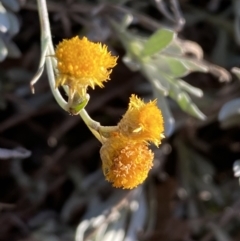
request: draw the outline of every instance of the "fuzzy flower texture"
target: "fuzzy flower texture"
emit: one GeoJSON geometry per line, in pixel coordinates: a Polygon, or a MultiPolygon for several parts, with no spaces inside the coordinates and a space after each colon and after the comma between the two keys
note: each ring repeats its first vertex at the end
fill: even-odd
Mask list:
{"type": "Polygon", "coordinates": [[[111,70],[116,64],[117,57],[111,56],[111,53],[107,51],[107,46],[100,43],[96,43],[89,41],[85,36],[81,39],[77,36],[67,40],[64,40],[57,45],[55,52],[55,56],[57,60],[57,70],[58,70],[56,83],[56,87],[63,85],[68,86],[70,91],[74,94],[76,93],[81,96],[85,96],[88,86],[92,87],[94,89],[96,85],[102,87],[103,87],[103,82],[109,80],[109,76],[112,70],[111,70]]]}
{"type": "Polygon", "coordinates": [[[110,138],[108,138],[101,148],[100,153],[103,164],[102,166],[104,175],[109,182],[111,182],[114,187],[127,189],[131,189],[142,183],[146,178],[150,169],[152,168],[154,155],[147,145],[152,142],[157,146],[159,145],[164,137],[163,132],[164,131],[162,115],[156,104],[156,100],[145,104],[143,101],[134,95],[131,95],[130,101],[128,110],[118,124],[118,132],[113,133],[110,138]]]}
{"type": "MultiPolygon", "coordinates": [[[[142,183],[148,175],[150,169],[152,168],[154,155],[148,146],[151,142],[157,146],[161,143],[162,138],[164,138],[163,131],[164,131],[162,115],[156,104],[156,100],[145,103],[135,95],[131,95],[129,106],[127,111],[118,124],[117,131],[112,132],[109,137],[103,143],[100,153],[102,161],[103,172],[107,181],[111,182],[114,187],[127,189],[131,189],[142,183]]],[[[81,40],[78,36],[68,40],[64,40],[57,45],[55,55],[57,62],[57,72],[56,87],[64,85],[68,87],[72,99],[76,93],[81,97],[85,97],[88,86],[92,87],[93,89],[97,86],[103,87],[103,82],[108,80],[113,67],[116,65],[117,57],[112,56],[105,45],[91,42],[84,36],[81,40]]]]}

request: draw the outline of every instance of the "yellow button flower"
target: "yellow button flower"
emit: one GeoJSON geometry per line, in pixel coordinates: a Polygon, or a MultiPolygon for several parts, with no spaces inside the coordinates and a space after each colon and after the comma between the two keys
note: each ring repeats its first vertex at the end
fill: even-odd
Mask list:
{"type": "Polygon", "coordinates": [[[103,145],[100,151],[102,162],[102,169],[107,181],[111,182],[114,187],[126,189],[131,189],[137,186],[143,182],[146,178],[150,169],[152,168],[154,155],[145,143],[141,142],[136,142],[129,139],[121,135],[116,134],[116,135],[109,138],[103,145]]]}
{"type": "Polygon", "coordinates": [[[81,96],[86,95],[87,87],[90,86],[94,89],[95,85],[103,87],[103,82],[109,80],[109,76],[112,70],[111,70],[116,64],[117,57],[111,56],[111,53],[107,51],[107,46],[100,43],[96,43],[90,42],[85,36],[81,39],[77,36],[68,40],[64,40],[57,45],[56,50],[55,56],[57,60],[57,70],[58,70],[56,83],[56,87],[63,85],[67,85],[73,94],[77,93],[81,96]]]}
{"type": "Polygon", "coordinates": [[[135,95],[131,95],[129,106],[127,111],[123,117],[118,124],[119,130],[124,136],[128,137],[137,141],[152,142],[157,146],[161,143],[161,139],[164,138],[163,132],[164,130],[164,124],[162,114],[160,110],[156,104],[156,100],[145,103],[135,95]]]}

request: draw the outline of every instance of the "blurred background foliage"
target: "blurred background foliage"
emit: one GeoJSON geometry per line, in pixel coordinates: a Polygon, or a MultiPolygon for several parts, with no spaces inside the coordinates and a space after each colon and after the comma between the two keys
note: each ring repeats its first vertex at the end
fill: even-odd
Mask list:
{"type": "Polygon", "coordinates": [[[90,91],[91,97],[87,110],[93,118],[105,125],[115,125],[126,110],[130,94],[134,92],[146,100],[156,98],[164,116],[166,138],[159,149],[154,149],[155,155],[154,167],[145,183],[132,191],[115,189],[105,181],[102,173],[99,152],[100,145],[77,116],[70,116],[63,112],[54,100],[48,85],[45,73],[35,87],[36,94],[32,95],[28,83],[37,71],[40,54],[40,29],[36,2],[32,0],[0,0],[0,7],[0,134],[0,240],[52,241],[73,240],[119,241],[123,240],[206,241],[227,241],[240,239],[240,189],[239,185],[240,169],[240,62],[240,6],[239,1],[219,0],[154,0],[150,1],[128,0],[85,0],[47,1],[54,45],[64,38],[68,38],[76,35],[85,36],[94,41],[106,43],[113,54],[119,56],[118,64],[105,88],[90,91]]]}

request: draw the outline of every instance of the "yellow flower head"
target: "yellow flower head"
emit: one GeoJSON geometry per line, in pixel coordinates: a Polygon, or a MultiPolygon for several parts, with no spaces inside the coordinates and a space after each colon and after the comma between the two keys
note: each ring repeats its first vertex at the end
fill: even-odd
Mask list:
{"type": "Polygon", "coordinates": [[[81,95],[85,95],[88,86],[92,86],[93,90],[96,85],[103,87],[103,82],[109,80],[109,76],[112,70],[111,70],[116,64],[117,57],[111,56],[111,53],[107,51],[107,46],[100,43],[96,43],[90,42],[85,36],[81,39],[77,36],[68,40],[64,40],[57,45],[56,50],[55,56],[57,60],[57,65],[58,75],[56,83],[57,87],[61,85],[67,85],[72,93],[77,93],[81,95]]]}
{"type": "Polygon", "coordinates": [[[163,119],[162,114],[160,110],[156,104],[156,100],[150,102],[145,104],[141,99],[134,95],[133,94],[130,98],[129,106],[127,111],[123,117],[118,124],[119,130],[124,136],[128,137],[137,141],[152,142],[157,146],[161,143],[161,139],[164,138],[163,132],[164,130],[163,119]]]}
{"type": "Polygon", "coordinates": [[[105,176],[107,181],[111,182],[114,187],[126,189],[131,189],[137,186],[143,182],[146,178],[150,169],[152,168],[154,155],[145,143],[132,141],[125,137],[120,135],[116,135],[109,138],[103,145],[100,151],[100,156],[101,154],[103,172],[105,176]]]}

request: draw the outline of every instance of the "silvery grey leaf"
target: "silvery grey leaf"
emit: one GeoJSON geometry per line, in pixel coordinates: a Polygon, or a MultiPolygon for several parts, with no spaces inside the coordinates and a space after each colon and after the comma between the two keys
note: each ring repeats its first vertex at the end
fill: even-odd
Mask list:
{"type": "Polygon", "coordinates": [[[197,97],[202,97],[203,95],[203,91],[200,89],[193,86],[189,84],[185,81],[183,80],[179,80],[178,83],[181,88],[191,94],[197,97]]]}
{"type": "Polygon", "coordinates": [[[10,9],[10,10],[15,12],[20,10],[20,2],[17,0],[1,0],[1,1],[6,8],[10,9]]]}
{"type": "Polygon", "coordinates": [[[184,52],[181,45],[180,46],[179,40],[180,39],[176,38],[171,42],[171,44],[166,47],[166,48],[162,50],[161,54],[182,56],[184,53],[184,52]]]}
{"type": "Polygon", "coordinates": [[[130,70],[134,72],[140,70],[140,64],[136,62],[135,63],[129,55],[125,55],[122,59],[125,64],[130,70]]]}
{"type": "Polygon", "coordinates": [[[193,102],[187,93],[179,93],[177,97],[177,102],[182,109],[186,112],[193,116],[202,120],[205,120],[206,118],[206,117],[193,102]]]}
{"type": "Polygon", "coordinates": [[[5,33],[9,30],[10,26],[10,24],[7,12],[6,10],[1,3],[0,1],[0,32],[5,33]]]}
{"type": "Polygon", "coordinates": [[[160,61],[165,64],[165,68],[160,69],[165,73],[170,75],[175,78],[186,76],[188,73],[189,75],[189,70],[182,60],[183,59],[178,58],[161,55],[159,59],[159,63],[160,61]]]}
{"type": "Polygon", "coordinates": [[[162,95],[166,96],[169,95],[170,84],[169,83],[167,79],[163,78],[161,78],[161,72],[159,72],[159,70],[155,65],[149,64],[143,64],[141,68],[141,69],[143,73],[146,77],[153,85],[156,89],[162,93],[162,95]]]}
{"type": "Polygon", "coordinates": [[[236,98],[236,99],[230,101],[224,104],[221,109],[218,115],[218,120],[221,121],[222,121],[230,117],[235,115],[239,115],[240,113],[240,98],[236,98]]]}
{"type": "Polygon", "coordinates": [[[31,151],[28,150],[24,148],[17,148],[12,150],[8,149],[0,148],[0,159],[4,160],[5,159],[11,159],[15,158],[20,159],[29,158],[27,157],[31,156],[31,151]]]}
{"type": "Polygon", "coordinates": [[[8,33],[12,36],[16,35],[19,32],[20,26],[18,19],[15,14],[14,14],[10,12],[7,13],[8,15],[10,25],[8,33]]]}
{"type": "Polygon", "coordinates": [[[206,117],[199,109],[194,103],[191,99],[189,95],[181,89],[181,88],[178,84],[178,80],[174,79],[169,76],[162,73],[160,77],[160,81],[163,78],[167,79],[170,85],[169,96],[176,101],[182,110],[193,116],[202,120],[205,120],[206,118],[206,117]]]}
{"type": "Polygon", "coordinates": [[[209,69],[207,65],[201,61],[190,58],[184,58],[183,56],[182,60],[183,64],[187,67],[189,71],[193,72],[194,71],[204,72],[204,73],[208,72],[209,69]]]}

